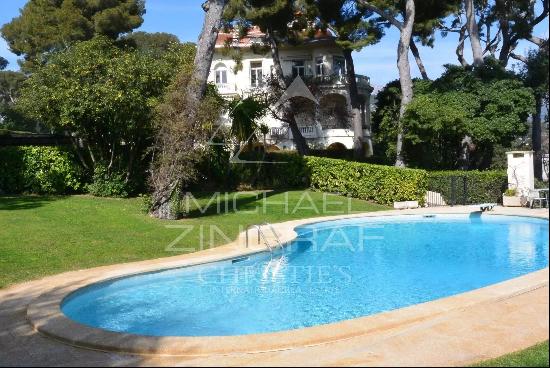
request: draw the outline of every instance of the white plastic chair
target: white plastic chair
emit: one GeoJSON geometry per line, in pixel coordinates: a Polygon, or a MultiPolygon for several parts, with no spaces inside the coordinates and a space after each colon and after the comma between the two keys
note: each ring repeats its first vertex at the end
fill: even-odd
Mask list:
{"type": "Polygon", "coordinates": [[[539,190],[529,190],[528,198],[528,202],[530,206],[530,208],[535,208],[535,206],[538,202],[539,208],[547,207],[547,198],[544,196],[542,196],[539,190]]]}

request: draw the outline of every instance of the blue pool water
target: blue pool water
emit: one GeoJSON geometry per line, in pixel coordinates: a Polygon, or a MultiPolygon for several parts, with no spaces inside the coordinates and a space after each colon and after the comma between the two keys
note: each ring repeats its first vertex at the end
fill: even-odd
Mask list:
{"type": "Polygon", "coordinates": [[[369,315],[457,294],[496,283],[548,267],[548,220],[517,217],[495,216],[438,215],[434,217],[412,216],[398,216],[322,222],[297,228],[299,236],[287,249],[272,256],[264,253],[242,260],[227,261],[206,265],[133,276],[93,285],[73,293],[63,302],[62,310],[70,318],[83,324],[114,331],[154,336],[221,336],[273,332],[330,323],[369,315]]]}

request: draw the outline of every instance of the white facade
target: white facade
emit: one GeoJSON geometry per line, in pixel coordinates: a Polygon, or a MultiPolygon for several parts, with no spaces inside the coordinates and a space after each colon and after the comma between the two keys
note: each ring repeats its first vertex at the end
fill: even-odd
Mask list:
{"type": "MultiPolygon", "coordinates": [[[[310,148],[326,148],[334,144],[340,144],[349,149],[353,147],[354,134],[350,118],[351,114],[349,92],[346,74],[346,63],[341,50],[330,35],[314,39],[299,46],[285,47],[280,50],[280,57],[285,77],[294,77],[298,74],[305,79],[314,78],[319,88],[314,94],[320,104],[309,113],[295,116],[299,127],[310,148]]],[[[263,35],[255,28],[255,33],[243,42],[232,38],[232,34],[220,34],[212,63],[209,82],[216,84],[221,95],[226,98],[232,98],[238,96],[247,96],[260,86],[262,81],[271,75],[274,63],[269,51],[264,48],[259,54],[257,48],[249,47],[253,43],[260,44],[263,35]],[[237,63],[228,51],[227,43],[239,48],[241,57],[240,68],[237,67],[237,63]]],[[[270,128],[270,133],[267,137],[269,143],[275,145],[281,149],[295,149],[290,130],[280,121],[268,115],[262,122],[270,128]]],[[[372,89],[367,77],[357,76],[359,92],[362,101],[363,123],[365,136],[370,137],[370,96],[372,89]]]]}

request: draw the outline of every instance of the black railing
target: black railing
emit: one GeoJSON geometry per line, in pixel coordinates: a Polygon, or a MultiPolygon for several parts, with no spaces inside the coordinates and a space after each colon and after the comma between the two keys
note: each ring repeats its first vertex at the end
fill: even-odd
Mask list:
{"type": "Polygon", "coordinates": [[[502,195],[508,186],[506,174],[495,173],[467,172],[463,174],[445,175],[436,172],[431,174],[428,179],[428,191],[426,197],[426,204],[429,206],[444,206],[469,205],[487,203],[502,203],[502,195]]]}
{"type": "Polygon", "coordinates": [[[471,199],[469,196],[469,186],[470,184],[466,176],[451,176],[442,182],[438,182],[438,186],[430,186],[426,196],[426,203],[429,207],[446,206],[466,205],[471,204],[471,199]]]}
{"type": "Polygon", "coordinates": [[[463,176],[461,177],[457,176],[453,176],[451,179],[451,193],[450,204],[451,206],[460,205],[468,205],[468,182],[467,177],[463,176]],[[462,187],[462,191],[458,190],[462,187]]]}

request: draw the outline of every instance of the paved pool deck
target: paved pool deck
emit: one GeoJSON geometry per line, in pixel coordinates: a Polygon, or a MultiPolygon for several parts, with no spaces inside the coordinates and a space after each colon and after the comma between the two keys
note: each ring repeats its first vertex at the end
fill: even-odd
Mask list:
{"type": "MultiPolygon", "coordinates": [[[[220,338],[145,338],[90,329],[67,320],[59,311],[59,301],[68,293],[86,284],[129,274],[214,261],[260,251],[261,247],[254,245],[248,250],[244,248],[244,235],[235,242],[218,248],[181,256],[70,272],[14,286],[0,291],[0,366],[165,366],[229,366],[233,365],[268,366],[351,366],[358,365],[387,366],[428,366],[432,365],[457,366],[495,357],[530,346],[549,337],[549,268],[505,282],[451,297],[376,315],[330,325],[288,332],[252,336],[220,338]],[[138,353],[130,354],[113,350],[138,353]]],[[[467,213],[473,211],[471,207],[446,208],[390,211],[344,216],[349,217],[437,213],[467,213]]],[[[284,241],[292,239],[295,235],[292,229],[299,225],[320,220],[316,218],[277,224],[276,229],[284,241]]],[[[548,211],[498,207],[493,213],[548,218],[548,211]]]]}

